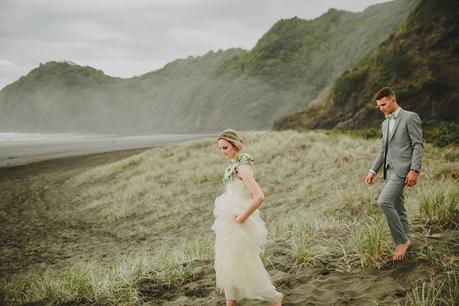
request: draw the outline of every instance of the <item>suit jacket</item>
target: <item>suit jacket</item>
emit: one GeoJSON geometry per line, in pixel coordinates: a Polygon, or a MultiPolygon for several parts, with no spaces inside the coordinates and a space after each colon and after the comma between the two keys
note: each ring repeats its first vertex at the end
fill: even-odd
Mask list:
{"type": "MultiPolygon", "coordinates": [[[[423,142],[421,121],[419,116],[415,113],[401,109],[397,117],[392,134],[389,135],[389,140],[386,165],[394,169],[395,173],[401,177],[405,177],[411,169],[415,170],[419,172],[421,169],[421,162],[423,154],[423,142]]],[[[388,137],[387,132],[389,122],[388,118],[382,122],[382,133],[381,148],[371,168],[376,174],[382,165],[383,167],[385,153],[386,141],[388,137]]]]}

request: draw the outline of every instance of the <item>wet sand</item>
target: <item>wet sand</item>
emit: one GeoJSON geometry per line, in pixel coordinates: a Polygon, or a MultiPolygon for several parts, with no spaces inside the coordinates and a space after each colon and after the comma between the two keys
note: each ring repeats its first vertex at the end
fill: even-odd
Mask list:
{"type": "Polygon", "coordinates": [[[11,141],[0,141],[0,167],[9,167],[27,164],[33,162],[55,159],[64,157],[85,155],[106,152],[110,152],[143,148],[150,148],[195,139],[215,136],[212,134],[193,134],[161,135],[125,136],[90,135],[86,136],[82,135],[66,135],[61,137],[54,135],[46,139],[45,135],[42,139],[21,140],[11,141]]]}

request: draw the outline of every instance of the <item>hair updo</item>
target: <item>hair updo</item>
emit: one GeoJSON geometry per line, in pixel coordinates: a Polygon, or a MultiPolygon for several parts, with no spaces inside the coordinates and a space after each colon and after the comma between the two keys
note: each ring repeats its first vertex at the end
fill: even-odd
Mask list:
{"type": "Polygon", "coordinates": [[[244,141],[243,139],[238,132],[232,129],[225,129],[224,131],[220,133],[217,139],[217,141],[221,139],[223,139],[229,142],[240,151],[241,150],[244,143],[244,141]]]}

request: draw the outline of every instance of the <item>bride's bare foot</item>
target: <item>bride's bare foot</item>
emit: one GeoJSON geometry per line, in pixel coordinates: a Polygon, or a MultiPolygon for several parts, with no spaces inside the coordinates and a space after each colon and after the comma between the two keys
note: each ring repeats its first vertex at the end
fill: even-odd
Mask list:
{"type": "Polygon", "coordinates": [[[272,306],[281,306],[282,304],[283,298],[283,294],[280,294],[280,295],[279,299],[272,304],[272,306]]]}
{"type": "Polygon", "coordinates": [[[226,297],[226,305],[229,306],[236,306],[237,304],[236,305],[236,300],[228,299],[226,297]]]}
{"type": "Polygon", "coordinates": [[[411,244],[409,240],[408,241],[402,244],[397,245],[395,249],[394,256],[394,260],[399,261],[404,259],[411,244]]]}

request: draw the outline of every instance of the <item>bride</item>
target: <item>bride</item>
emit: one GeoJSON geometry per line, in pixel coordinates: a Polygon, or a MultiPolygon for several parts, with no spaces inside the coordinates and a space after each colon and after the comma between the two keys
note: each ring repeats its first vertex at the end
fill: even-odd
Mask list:
{"type": "Polygon", "coordinates": [[[226,191],[216,198],[214,211],[215,219],[212,229],[216,233],[215,250],[215,260],[214,264],[216,275],[217,288],[224,291],[227,305],[236,305],[236,301],[246,298],[270,301],[273,305],[277,306],[282,304],[283,295],[276,291],[267,272],[264,267],[260,257],[263,245],[266,243],[267,233],[264,223],[257,208],[264,202],[264,195],[253,175],[253,160],[248,154],[240,152],[244,142],[240,135],[232,129],[227,129],[218,136],[218,146],[223,155],[231,161],[224,174],[224,181],[226,185],[226,191]]]}

